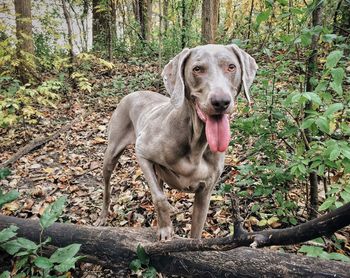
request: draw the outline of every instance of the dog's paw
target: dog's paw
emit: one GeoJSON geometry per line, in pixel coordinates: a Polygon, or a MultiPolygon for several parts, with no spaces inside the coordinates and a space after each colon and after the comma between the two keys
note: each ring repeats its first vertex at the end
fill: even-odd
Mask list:
{"type": "Polygon", "coordinates": [[[172,226],[168,226],[166,227],[158,228],[158,233],[157,231],[158,238],[160,241],[164,241],[171,240],[173,238],[174,234],[173,228],[172,226]]]}
{"type": "Polygon", "coordinates": [[[93,225],[96,226],[106,226],[107,224],[107,216],[100,216],[94,223],[93,225]]]}

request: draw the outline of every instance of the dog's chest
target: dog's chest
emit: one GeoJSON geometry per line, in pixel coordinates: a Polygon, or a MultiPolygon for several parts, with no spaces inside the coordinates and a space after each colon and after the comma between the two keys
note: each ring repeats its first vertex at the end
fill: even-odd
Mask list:
{"type": "Polygon", "coordinates": [[[182,191],[193,192],[197,191],[198,187],[203,187],[212,186],[220,175],[223,169],[224,164],[223,157],[219,156],[215,159],[212,158],[208,160],[204,158],[194,161],[186,157],[182,158],[176,163],[168,167],[165,167],[155,163],[155,169],[157,176],[167,183],[170,187],[175,188],[182,191]]]}

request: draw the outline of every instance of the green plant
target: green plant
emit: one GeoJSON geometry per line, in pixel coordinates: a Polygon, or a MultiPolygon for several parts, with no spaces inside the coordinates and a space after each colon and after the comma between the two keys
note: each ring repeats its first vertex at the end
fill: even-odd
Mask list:
{"type": "MultiPolygon", "coordinates": [[[[298,253],[304,253],[308,256],[312,257],[316,257],[329,260],[334,260],[346,262],[350,262],[350,258],[347,256],[341,253],[336,252],[332,252],[328,253],[328,252],[324,250],[324,248],[320,246],[307,245],[302,245],[300,249],[299,247],[298,253]]],[[[323,239],[319,238],[312,241],[316,244],[320,244],[321,246],[323,243],[323,239]]]]}
{"type": "Polygon", "coordinates": [[[137,259],[135,259],[131,262],[129,266],[131,270],[135,273],[140,274],[144,277],[148,278],[152,278],[156,277],[157,272],[155,268],[154,267],[150,265],[150,260],[143,247],[139,244],[137,247],[137,259]]]}
{"type": "MultiPolygon", "coordinates": [[[[26,277],[30,274],[30,277],[44,277],[48,278],[59,277],[67,277],[66,273],[71,269],[75,267],[75,263],[83,257],[80,256],[76,256],[80,248],[81,244],[72,244],[63,248],[59,248],[49,257],[42,256],[43,248],[52,240],[48,238],[43,241],[42,236],[43,231],[51,225],[58,219],[62,212],[66,201],[66,197],[61,197],[46,208],[40,219],[40,223],[42,230],[40,236],[40,243],[38,244],[32,241],[22,237],[17,237],[17,227],[12,225],[9,227],[0,231],[0,248],[2,249],[15,258],[14,269],[11,274],[15,277],[26,277]]],[[[0,277],[10,277],[9,272],[3,272],[0,277]]]]}
{"type": "Polygon", "coordinates": [[[0,84],[7,82],[6,86],[0,86],[1,93],[0,100],[0,126],[3,127],[13,126],[20,121],[23,123],[35,124],[42,115],[40,107],[46,106],[56,108],[56,103],[60,98],[59,93],[63,87],[63,83],[55,79],[46,81],[35,88],[31,88],[30,84],[20,86],[17,80],[8,77],[2,77],[0,80],[0,84]]]}

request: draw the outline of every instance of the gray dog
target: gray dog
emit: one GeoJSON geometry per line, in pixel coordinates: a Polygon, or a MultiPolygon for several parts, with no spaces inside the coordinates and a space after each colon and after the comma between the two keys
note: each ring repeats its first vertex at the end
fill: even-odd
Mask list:
{"type": "Polygon", "coordinates": [[[111,193],[110,178],[120,156],[127,145],[134,144],[137,159],[150,188],[158,219],[158,235],[160,240],[167,240],[173,237],[173,227],[170,217],[171,207],[163,191],[163,181],[171,187],[183,191],[195,193],[192,219],[191,238],[200,238],[206,218],[211,194],[215,184],[223,171],[225,151],[229,145],[230,137],[229,118],[236,105],[237,96],[243,86],[246,99],[250,102],[249,89],[254,79],[257,68],[255,60],[248,54],[235,45],[205,45],[190,49],[185,49],[171,60],[165,67],[162,74],[166,88],[171,98],[153,92],[141,91],[130,94],[123,98],[111,118],[109,129],[108,146],[104,158],[103,173],[105,186],[102,212],[97,224],[105,225],[108,214],[111,193]]]}

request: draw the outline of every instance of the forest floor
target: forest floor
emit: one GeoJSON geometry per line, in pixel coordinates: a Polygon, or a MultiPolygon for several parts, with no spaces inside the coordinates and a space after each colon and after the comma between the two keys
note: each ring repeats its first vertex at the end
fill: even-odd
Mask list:
{"type": "MultiPolygon", "coordinates": [[[[24,218],[38,218],[47,206],[61,196],[66,196],[68,200],[62,220],[80,225],[93,225],[101,213],[103,191],[102,172],[103,157],[107,142],[106,140],[107,126],[112,113],[122,96],[129,93],[128,84],[132,84],[133,79],[147,71],[157,74],[158,68],[156,64],[145,66],[117,63],[114,74],[95,73],[92,92],[88,94],[75,89],[63,97],[58,109],[42,111],[44,116],[37,125],[22,125],[1,134],[0,151],[0,161],[3,162],[10,158],[14,153],[34,139],[50,136],[68,124],[68,128],[55,139],[48,142],[21,157],[10,167],[12,174],[0,182],[0,187],[6,191],[16,188],[20,193],[20,198],[3,206],[1,213],[24,218]],[[116,82],[122,82],[126,85],[123,93],[115,93],[116,82]],[[118,73],[118,81],[114,78],[118,73]]],[[[145,227],[156,227],[155,215],[150,192],[136,161],[133,147],[128,147],[120,159],[111,181],[113,186],[111,206],[113,213],[108,220],[108,226],[145,227]]],[[[227,235],[230,231],[231,208],[229,196],[219,192],[218,186],[212,197],[206,225],[203,237],[215,237],[227,235]]],[[[173,218],[175,233],[181,236],[188,237],[191,225],[191,211],[193,195],[172,190],[167,190],[169,201],[177,210],[173,218]]],[[[233,183],[235,174],[234,166],[246,154],[233,151],[226,156],[226,183],[233,183]]],[[[114,277],[99,266],[87,264],[81,264],[78,277],[114,277]]],[[[133,85],[133,89],[145,89],[155,91],[163,91],[159,86],[159,82],[140,82],[139,88],[133,85]]],[[[242,214],[246,221],[246,227],[250,230],[255,221],[248,221],[249,213],[252,204],[244,204],[242,214]]],[[[297,245],[282,249],[292,252],[297,252],[297,245]]],[[[127,270],[123,275],[130,275],[131,271],[127,270]]],[[[282,247],[271,247],[277,249],[282,247]]]]}

